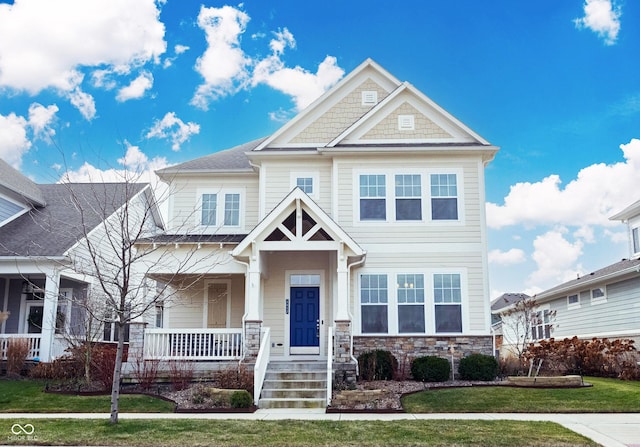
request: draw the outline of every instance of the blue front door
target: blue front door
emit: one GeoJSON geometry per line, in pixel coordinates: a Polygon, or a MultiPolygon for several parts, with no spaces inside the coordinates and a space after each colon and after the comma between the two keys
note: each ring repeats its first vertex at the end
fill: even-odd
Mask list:
{"type": "Polygon", "coordinates": [[[319,287],[291,287],[290,292],[291,311],[290,314],[290,354],[319,354],[319,287]]]}

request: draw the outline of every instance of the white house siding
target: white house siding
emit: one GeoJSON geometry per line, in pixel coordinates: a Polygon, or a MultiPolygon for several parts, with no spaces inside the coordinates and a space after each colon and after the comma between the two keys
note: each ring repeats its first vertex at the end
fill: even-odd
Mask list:
{"type": "Polygon", "coordinates": [[[265,202],[265,212],[267,213],[277,205],[293,189],[292,180],[292,175],[301,174],[318,174],[318,184],[313,186],[318,190],[318,195],[311,198],[330,215],[331,207],[331,181],[332,169],[331,160],[321,156],[317,156],[313,158],[305,158],[304,162],[300,160],[289,161],[285,160],[280,160],[273,162],[264,161],[261,168],[264,179],[265,190],[263,195],[265,202]]]}
{"type": "Polygon", "coordinates": [[[170,328],[201,328],[206,327],[204,318],[205,296],[204,284],[208,281],[231,281],[231,315],[229,326],[233,328],[238,328],[242,327],[242,318],[244,311],[245,289],[245,276],[237,275],[218,277],[209,277],[199,280],[190,290],[181,292],[178,296],[173,297],[170,301],[165,304],[165,327],[170,328]]]}
{"type": "MultiPolygon", "coordinates": [[[[206,191],[213,192],[228,190],[242,190],[244,203],[241,204],[243,228],[234,229],[233,232],[245,233],[251,230],[258,222],[258,174],[228,175],[215,174],[215,177],[209,175],[182,177],[174,179],[172,183],[172,194],[169,209],[168,227],[167,232],[181,234],[199,232],[211,233],[213,229],[201,227],[201,211],[199,203],[199,196],[206,191]]],[[[218,228],[215,232],[222,234],[229,233],[223,228],[218,228]]]]}
{"type": "Polygon", "coordinates": [[[636,277],[631,279],[606,285],[606,301],[596,304],[591,304],[590,295],[590,289],[580,292],[580,306],[568,310],[566,295],[549,303],[550,309],[557,311],[552,335],[556,338],[562,338],[575,336],[590,337],[594,336],[603,337],[625,337],[625,334],[636,334],[635,338],[640,340],[640,278],[636,277]]]}
{"type": "MultiPolygon", "coordinates": [[[[330,268],[332,264],[330,258],[336,253],[326,252],[275,252],[267,256],[267,273],[263,283],[263,327],[271,327],[271,340],[274,345],[271,350],[271,354],[276,357],[285,355],[284,349],[287,338],[286,329],[287,325],[285,311],[285,301],[288,297],[288,283],[287,272],[300,274],[321,273],[324,278],[324,282],[321,286],[320,306],[321,316],[325,323],[325,327],[331,324],[332,309],[331,305],[332,297],[332,281],[333,275],[330,268]]],[[[326,330],[320,331],[326,338],[326,330]]]]}

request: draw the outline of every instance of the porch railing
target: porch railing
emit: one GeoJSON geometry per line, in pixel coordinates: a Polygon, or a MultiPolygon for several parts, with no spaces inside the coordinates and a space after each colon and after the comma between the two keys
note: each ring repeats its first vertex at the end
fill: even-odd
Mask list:
{"type": "Polygon", "coordinates": [[[328,407],[331,403],[333,383],[332,385],[333,375],[332,367],[333,359],[333,349],[334,345],[333,336],[333,326],[328,327],[327,350],[327,385],[326,404],[328,407]]]}
{"type": "Polygon", "coordinates": [[[144,351],[144,358],[150,360],[238,360],[243,357],[242,328],[209,329],[205,328],[199,329],[172,329],[162,328],[160,329],[149,329],[145,330],[144,351]]]}
{"type": "Polygon", "coordinates": [[[261,330],[261,341],[259,350],[254,368],[254,405],[258,404],[266,373],[267,367],[269,362],[271,345],[270,338],[270,328],[266,327],[261,330]]]}
{"type": "Polygon", "coordinates": [[[0,360],[7,360],[7,350],[11,340],[23,339],[28,341],[29,345],[29,349],[27,359],[34,359],[40,357],[40,352],[41,334],[0,334],[0,360]]]}

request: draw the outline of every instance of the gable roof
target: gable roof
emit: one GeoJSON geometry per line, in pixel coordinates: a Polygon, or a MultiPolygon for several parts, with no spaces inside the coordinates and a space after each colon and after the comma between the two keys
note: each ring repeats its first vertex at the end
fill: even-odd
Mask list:
{"type": "Polygon", "coordinates": [[[530,296],[524,293],[505,293],[491,302],[491,309],[492,313],[496,313],[520,301],[531,298],[530,296]]]}
{"type": "Polygon", "coordinates": [[[97,227],[104,218],[112,214],[134,196],[149,187],[148,184],[126,183],[72,183],[68,184],[42,184],[37,186],[48,205],[37,207],[0,228],[0,257],[34,257],[63,256],[65,252],[84,236],[83,221],[87,232],[97,227]],[[79,212],[71,197],[77,198],[84,215],[79,212]]]}
{"type": "Polygon", "coordinates": [[[584,290],[605,282],[611,282],[624,279],[628,276],[635,276],[640,275],[640,259],[623,259],[623,260],[582,276],[539,293],[535,297],[538,302],[549,300],[568,293],[584,290]]]}
{"type": "Polygon", "coordinates": [[[281,220],[286,218],[291,211],[291,206],[299,201],[302,208],[310,212],[318,221],[317,223],[328,233],[334,237],[334,242],[338,243],[351,250],[354,256],[362,256],[367,253],[320,207],[304,192],[300,188],[296,187],[244,238],[231,252],[232,256],[242,256],[242,254],[254,241],[262,241],[267,237],[270,232],[274,230],[273,226],[281,220]]]}
{"type": "Polygon", "coordinates": [[[0,192],[13,197],[20,198],[24,201],[33,205],[40,206],[46,205],[45,199],[42,193],[36,184],[17,170],[0,158],[0,192]]]}
{"type": "Polygon", "coordinates": [[[253,168],[247,158],[246,153],[253,150],[267,138],[265,137],[246,143],[202,157],[191,160],[156,171],[157,175],[164,179],[173,174],[186,173],[190,173],[194,174],[207,172],[253,172],[253,168]]]}

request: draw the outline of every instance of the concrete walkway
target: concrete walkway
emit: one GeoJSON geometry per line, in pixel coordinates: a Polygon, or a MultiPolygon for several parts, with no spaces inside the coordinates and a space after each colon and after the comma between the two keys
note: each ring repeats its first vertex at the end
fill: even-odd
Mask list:
{"type": "MultiPolygon", "coordinates": [[[[266,409],[250,413],[120,413],[120,419],[190,419],[213,420],[231,419],[252,420],[281,420],[285,419],[347,421],[370,420],[390,421],[397,420],[436,420],[440,419],[473,420],[507,420],[530,421],[548,421],[557,423],[594,441],[605,447],[640,447],[640,413],[627,413],[595,414],[591,413],[551,414],[511,413],[454,413],[432,414],[384,413],[326,413],[324,409],[314,410],[290,409],[286,410],[266,409]]],[[[77,419],[106,419],[110,415],[99,413],[80,413],[40,414],[22,413],[4,414],[0,413],[0,420],[16,420],[16,423],[37,425],[32,422],[37,419],[70,418],[77,419]]]]}

